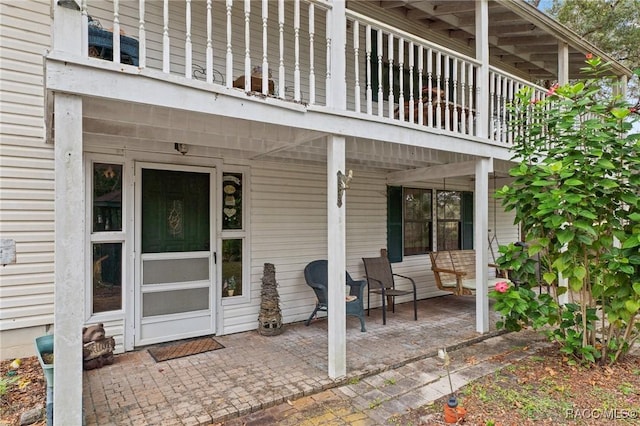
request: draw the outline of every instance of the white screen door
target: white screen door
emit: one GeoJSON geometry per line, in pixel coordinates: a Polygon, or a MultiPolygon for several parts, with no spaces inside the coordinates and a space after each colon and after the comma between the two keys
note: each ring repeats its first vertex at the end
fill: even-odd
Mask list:
{"type": "Polygon", "coordinates": [[[214,276],[212,233],[213,192],[214,170],[201,168],[172,168],[164,169],[157,165],[138,165],[136,175],[139,183],[137,191],[139,212],[136,230],[139,273],[136,274],[136,346],[210,334],[214,332],[214,276]]]}

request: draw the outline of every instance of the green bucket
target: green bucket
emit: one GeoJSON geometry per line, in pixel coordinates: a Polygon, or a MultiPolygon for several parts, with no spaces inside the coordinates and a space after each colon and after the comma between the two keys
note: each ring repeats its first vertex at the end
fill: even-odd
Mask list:
{"type": "Polygon", "coordinates": [[[47,385],[47,387],[53,387],[54,381],[54,365],[45,363],[43,359],[42,355],[46,353],[54,353],[54,335],[44,335],[35,339],[35,343],[38,359],[43,370],[47,385]]]}

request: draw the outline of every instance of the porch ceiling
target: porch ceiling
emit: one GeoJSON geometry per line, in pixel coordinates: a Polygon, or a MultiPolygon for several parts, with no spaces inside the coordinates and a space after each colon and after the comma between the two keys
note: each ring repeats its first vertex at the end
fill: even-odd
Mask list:
{"type": "MultiPolygon", "coordinates": [[[[590,53],[609,59],[610,57],[572,31],[553,20],[524,1],[489,1],[489,37],[491,62],[495,65],[507,66],[531,79],[548,80],[556,80],[558,73],[558,42],[564,42],[569,44],[569,78],[580,78],[580,68],[584,66],[585,54],[590,53]]],[[[411,19],[425,26],[431,31],[456,40],[464,46],[475,49],[475,1],[433,0],[381,0],[376,3],[387,12],[411,19]]],[[[617,72],[624,73],[629,72],[621,67],[617,72]]]]}
{"type": "MultiPolygon", "coordinates": [[[[88,97],[83,98],[83,132],[89,145],[101,150],[107,147],[122,150],[175,154],[174,143],[184,143],[190,146],[187,156],[199,156],[284,162],[306,164],[326,164],[327,147],[324,133],[279,125],[167,108],[88,97]]],[[[475,156],[414,146],[397,144],[371,139],[348,137],[346,148],[347,166],[379,170],[390,172],[470,161],[475,156]]]]}

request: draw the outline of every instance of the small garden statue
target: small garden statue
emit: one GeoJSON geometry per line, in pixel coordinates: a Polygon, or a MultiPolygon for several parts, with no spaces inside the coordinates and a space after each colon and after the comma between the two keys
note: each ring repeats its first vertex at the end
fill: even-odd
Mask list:
{"type": "Polygon", "coordinates": [[[114,360],[113,353],[115,342],[113,337],[106,337],[103,324],[99,323],[88,327],[83,327],[82,331],[83,335],[83,369],[88,370],[102,367],[105,365],[113,364],[114,360]]]}
{"type": "Polygon", "coordinates": [[[261,304],[259,316],[259,325],[258,330],[259,334],[271,336],[281,334],[283,330],[282,325],[282,314],[279,305],[279,295],[277,289],[277,283],[275,277],[275,266],[270,263],[265,263],[262,281],[261,300],[261,304]]]}

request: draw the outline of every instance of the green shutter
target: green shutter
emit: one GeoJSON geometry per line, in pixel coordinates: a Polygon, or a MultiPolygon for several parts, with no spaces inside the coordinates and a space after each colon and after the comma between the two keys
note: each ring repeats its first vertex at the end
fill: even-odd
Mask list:
{"type": "Polygon", "coordinates": [[[402,187],[389,186],[387,189],[387,243],[388,257],[391,262],[401,262],[403,257],[403,194],[402,187]]]}
{"type": "Polygon", "coordinates": [[[473,249],[474,245],[473,238],[474,229],[473,222],[474,207],[473,206],[473,192],[463,192],[462,195],[461,217],[462,225],[462,249],[473,249]]]}

